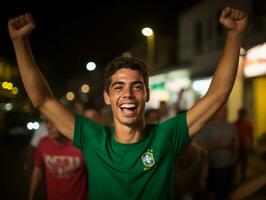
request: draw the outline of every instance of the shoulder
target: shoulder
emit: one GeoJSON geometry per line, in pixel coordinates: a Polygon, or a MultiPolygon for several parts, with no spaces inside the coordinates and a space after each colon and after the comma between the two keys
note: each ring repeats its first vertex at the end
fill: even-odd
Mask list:
{"type": "Polygon", "coordinates": [[[75,114],[75,128],[79,126],[91,127],[98,128],[102,128],[105,126],[103,125],[102,125],[93,121],[87,117],[82,115],[77,114],[76,116],[75,114]]]}
{"type": "Polygon", "coordinates": [[[50,137],[48,136],[44,137],[43,137],[38,144],[37,149],[41,152],[46,151],[46,149],[52,147],[50,146],[54,144],[53,143],[50,137]]]}
{"type": "Polygon", "coordinates": [[[173,125],[181,124],[185,124],[187,123],[186,118],[186,112],[181,112],[183,113],[180,113],[164,121],[159,123],[158,125],[161,126],[168,125],[166,126],[173,125]]]}

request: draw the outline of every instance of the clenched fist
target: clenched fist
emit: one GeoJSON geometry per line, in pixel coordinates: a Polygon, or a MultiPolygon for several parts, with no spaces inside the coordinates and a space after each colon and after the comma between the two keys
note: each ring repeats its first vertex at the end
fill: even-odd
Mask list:
{"type": "Polygon", "coordinates": [[[247,14],[243,11],[236,9],[234,9],[230,7],[226,7],[224,10],[223,8],[219,21],[227,31],[231,31],[237,33],[241,33],[245,30],[248,20],[247,14]]]}
{"type": "Polygon", "coordinates": [[[19,39],[24,37],[28,37],[33,30],[34,30],[36,25],[35,24],[34,20],[31,14],[28,13],[24,15],[21,15],[15,18],[9,19],[8,24],[8,29],[10,37],[13,40],[19,39]]]}

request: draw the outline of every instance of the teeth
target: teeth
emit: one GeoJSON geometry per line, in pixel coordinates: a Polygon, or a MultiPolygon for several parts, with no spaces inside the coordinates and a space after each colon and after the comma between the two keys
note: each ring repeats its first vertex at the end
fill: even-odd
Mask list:
{"type": "Polygon", "coordinates": [[[125,104],[121,105],[121,108],[135,108],[137,106],[134,104],[125,104]]]}

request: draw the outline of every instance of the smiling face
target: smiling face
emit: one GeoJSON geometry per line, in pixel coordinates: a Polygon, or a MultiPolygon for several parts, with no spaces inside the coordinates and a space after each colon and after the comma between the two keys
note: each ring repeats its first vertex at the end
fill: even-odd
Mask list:
{"type": "Polygon", "coordinates": [[[144,122],[144,112],[145,104],[149,99],[149,91],[146,87],[143,78],[138,71],[126,68],[121,68],[113,74],[111,78],[111,82],[108,91],[104,91],[104,99],[106,104],[111,106],[113,114],[115,124],[121,124],[129,126],[136,126],[144,122]]]}

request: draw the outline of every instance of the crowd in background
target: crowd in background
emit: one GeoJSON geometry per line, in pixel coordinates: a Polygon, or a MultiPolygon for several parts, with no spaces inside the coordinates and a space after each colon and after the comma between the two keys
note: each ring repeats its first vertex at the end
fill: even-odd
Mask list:
{"type": "MultiPolygon", "coordinates": [[[[245,183],[248,164],[250,154],[254,151],[254,142],[252,129],[252,125],[246,117],[246,110],[242,108],[239,110],[237,122],[233,123],[227,122],[227,109],[225,104],[216,115],[201,131],[198,135],[192,138],[190,142],[183,150],[176,163],[176,184],[175,189],[176,199],[186,200],[199,199],[228,199],[238,185],[245,183]],[[237,177],[239,169],[239,179],[237,177]]],[[[47,137],[53,138],[50,133],[52,125],[48,126],[49,122],[41,116],[42,122],[40,128],[34,133],[28,148],[26,159],[24,163],[24,168],[28,170],[33,169],[33,178],[36,165],[36,151],[41,148],[40,141],[47,140],[47,137]]],[[[79,115],[83,115],[91,119],[96,122],[106,125],[112,125],[112,114],[109,107],[96,108],[94,107],[88,107],[80,101],[75,101],[71,103],[64,102],[64,104],[71,108],[73,112],[79,115]]],[[[166,101],[161,101],[158,108],[147,108],[145,112],[145,119],[148,124],[158,123],[167,119],[172,116],[181,112],[185,112],[184,108],[180,109],[178,105],[178,100],[171,108],[166,101]]],[[[30,188],[30,196],[33,200],[35,189],[30,188]]],[[[261,140],[262,151],[264,149],[263,144],[263,137],[261,140]]],[[[81,180],[80,184],[88,184],[81,180]]],[[[68,140],[61,142],[67,144],[68,140]]],[[[34,177],[31,181],[34,182],[34,177]]],[[[88,177],[84,171],[85,176],[88,177]]]]}

